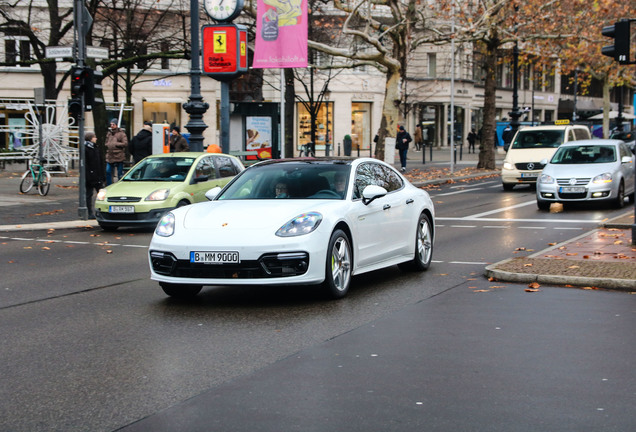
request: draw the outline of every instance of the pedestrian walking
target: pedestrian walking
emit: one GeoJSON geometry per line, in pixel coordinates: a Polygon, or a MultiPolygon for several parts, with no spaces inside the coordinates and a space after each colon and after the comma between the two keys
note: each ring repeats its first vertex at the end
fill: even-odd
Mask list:
{"type": "Polygon", "coordinates": [[[129,146],[129,150],[133,158],[133,163],[137,163],[146,157],[152,154],[152,122],[148,121],[145,121],[143,127],[131,141],[129,146]]]}
{"type": "Polygon", "coordinates": [[[477,135],[474,128],[472,128],[467,137],[467,140],[469,144],[469,148],[468,150],[470,154],[472,148],[472,153],[475,153],[475,144],[477,139],[477,135]]]}
{"type": "Polygon", "coordinates": [[[84,144],[85,148],[85,190],[86,204],[88,211],[88,219],[95,219],[93,197],[93,192],[98,193],[104,184],[104,175],[101,154],[97,144],[97,138],[95,134],[91,132],[85,134],[85,140],[84,144]]]}
{"type": "Polygon", "coordinates": [[[128,145],[128,139],[124,130],[119,128],[117,119],[112,119],[107,133],[105,145],[106,145],[106,181],[107,185],[113,184],[113,171],[117,169],[117,181],[123,176],[123,163],[126,157],[126,149],[128,145]]]}
{"type": "Polygon", "coordinates": [[[418,123],[416,126],[413,137],[416,151],[421,151],[423,146],[423,132],[421,124],[418,123]]]}
{"type": "Polygon", "coordinates": [[[176,152],[185,152],[189,151],[189,145],[187,141],[180,133],[180,128],[177,126],[173,126],[171,132],[172,134],[170,140],[170,145],[171,151],[176,152]]]}
{"type": "Polygon", "coordinates": [[[401,171],[404,172],[406,171],[407,155],[409,144],[412,140],[412,138],[409,133],[405,131],[404,127],[400,125],[398,128],[399,132],[397,133],[396,140],[396,147],[399,152],[400,161],[401,165],[401,171]]]}

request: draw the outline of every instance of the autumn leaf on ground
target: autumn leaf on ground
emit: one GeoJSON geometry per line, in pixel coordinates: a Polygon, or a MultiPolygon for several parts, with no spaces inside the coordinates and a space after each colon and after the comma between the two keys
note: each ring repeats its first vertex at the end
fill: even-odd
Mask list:
{"type": "Polygon", "coordinates": [[[540,290],[541,289],[527,288],[526,287],[525,292],[539,292],[540,290]]]}
{"type": "Polygon", "coordinates": [[[597,287],[593,287],[588,286],[581,288],[584,290],[599,290],[599,288],[597,287]]]}
{"type": "Polygon", "coordinates": [[[493,277],[489,277],[488,280],[489,282],[498,281],[497,279],[493,277]]]}
{"type": "Polygon", "coordinates": [[[108,254],[112,254],[114,252],[111,250],[106,250],[107,255],[108,254]]]}
{"type": "Polygon", "coordinates": [[[556,243],[552,242],[554,243],[548,243],[549,246],[555,246],[558,244],[556,243]]]}
{"type": "Polygon", "coordinates": [[[533,282],[527,286],[530,288],[531,288],[535,289],[540,287],[540,284],[536,282],[533,282]]]}
{"type": "Polygon", "coordinates": [[[43,250],[50,250],[50,247],[42,247],[43,250]]]}
{"type": "Polygon", "coordinates": [[[589,255],[585,255],[584,254],[583,259],[589,259],[590,258],[589,255]]]}
{"type": "Polygon", "coordinates": [[[573,269],[577,269],[581,267],[577,265],[573,265],[568,267],[568,268],[573,269]]]}
{"type": "Polygon", "coordinates": [[[473,290],[473,292],[477,293],[490,292],[490,290],[484,289],[480,289],[478,290],[473,290]]]}
{"type": "Polygon", "coordinates": [[[531,267],[534,265],[531,263],[528,263],[524,264],[524,267],[531,267]]]}
{"type": "Polygon", "coordinates": [[[616,240],[614,243],[614,245],[619,245],[623,244],[623,241],[621,240],[616,240]]]}
{"type": "Polygon", "coordinates": [[[517,251],[524,251],[527,249],[524,247],[520,247],[515,249],[517,251]]]}
{"type": "Polygon", "coordinates": [[[574,253],[576,252],[572,253],[566,253],[566,256],[574,256],[578,255],[578,253],[574,253]]]}

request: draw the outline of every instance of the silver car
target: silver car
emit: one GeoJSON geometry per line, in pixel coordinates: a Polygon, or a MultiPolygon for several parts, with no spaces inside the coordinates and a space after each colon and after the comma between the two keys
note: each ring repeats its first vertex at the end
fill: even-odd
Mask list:
{"type": "Polygon", "coordinates": [[[554,201],[563,203],[584,201],[591,202],[601,201],[610,203],[617,208],[624,207],[625,197],[629,197],[631,203],[634,199],[635,175],[634,170],[635,158],[624,142],[617,140],[583,140],[562,144],[544,168],[537,182],[536,194],[538,209],[547,210],[554,201]]]}

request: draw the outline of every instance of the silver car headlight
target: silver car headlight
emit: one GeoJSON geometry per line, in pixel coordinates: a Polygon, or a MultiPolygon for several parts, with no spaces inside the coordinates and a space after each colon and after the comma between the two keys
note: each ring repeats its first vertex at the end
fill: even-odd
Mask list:
{"type": "Polygon", "coordinates": [[[162,201],[167,199],[169,195],[170,191],[170,189],[159,189],[154,191],[145,198],[145,201],[162,201]]]}
{"type": "Polygon", "coordinates": [[[158,223],[155,232],[156,235],[164,237],[168,237],[174,234],[175,228],[175,215],[171,212],[167,212],[161,219],[158,223]]]}
{"type": "Polygon", "coordinates": [[[595,184],[612,183],[612,174],[610,173],[605,173],[594,177],[591,181],[595,184]]]}
{"type": "Polygon", "coordinates": [[[503,165],[503,169],[510,170],[514,169],[514,165],[512,163],[508,162],[504,162],[503,165]]]}
{"type": "Polygon", "coordinates": [[[539,178],[539,182],[543,184],[554,184],[555,182],[554,178],[546,174],[542,174],[539,178]]]}
{"type": "Polygon", "coordinates": [[[275,236],[286,237],[298,236],[308,234],[315,230],[320,224],[322,220],[322,214],[315,212],[308,212],[297,216],[278,229],[275,236]]]}

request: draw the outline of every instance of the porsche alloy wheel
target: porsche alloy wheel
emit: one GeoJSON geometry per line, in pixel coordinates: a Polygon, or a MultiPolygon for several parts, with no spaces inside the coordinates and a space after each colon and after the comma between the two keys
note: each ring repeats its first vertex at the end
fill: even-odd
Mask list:
{"type": "Polygon", "coordinates": [[[335,299],[344,297],[348,292],[351,280],[351,248],[348,236],[341,230],[335,230],[330,239],[325,270],[325,277],[324,286],[329,296],[335,299]]]}
{"type": "Polygon", "coordinates": [[[433,232],[430,218],[425,214],[421,214],[418,220],[415,239],[415,254],[413,260],[399,265],[400,269],[409,270],[423,271],[428,269],[431,263],[433,250],[433,232]]]}

